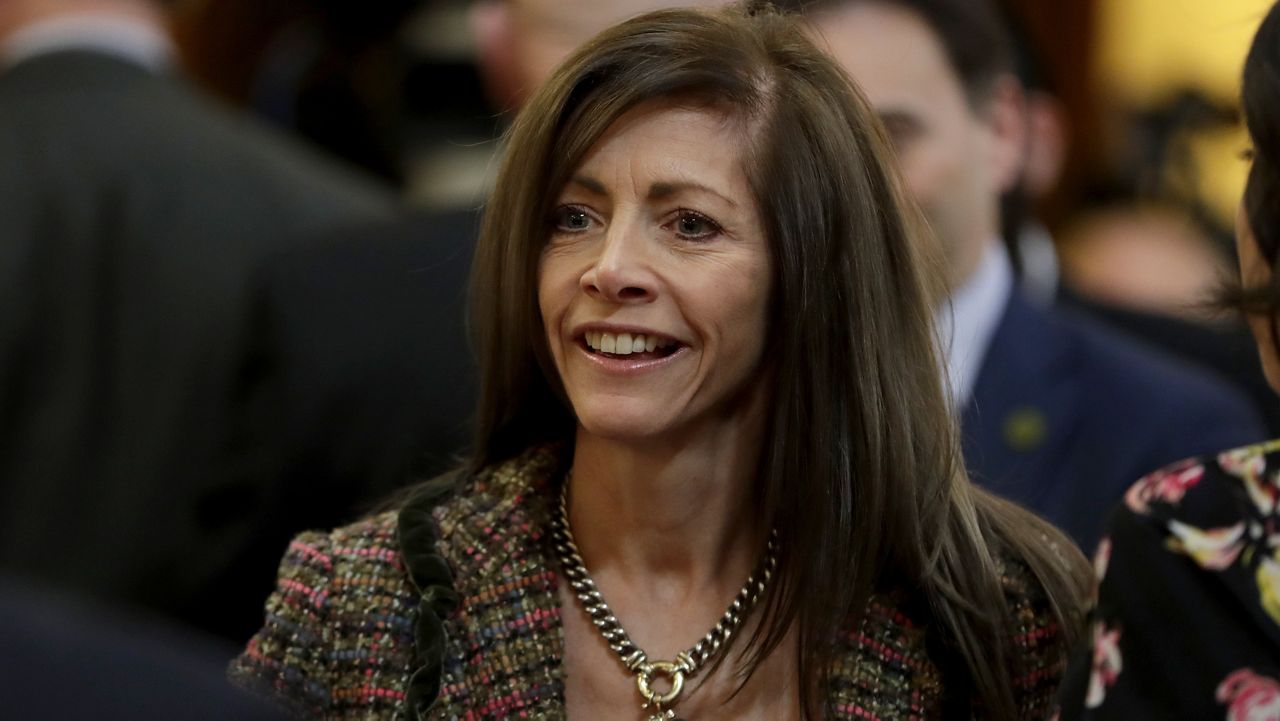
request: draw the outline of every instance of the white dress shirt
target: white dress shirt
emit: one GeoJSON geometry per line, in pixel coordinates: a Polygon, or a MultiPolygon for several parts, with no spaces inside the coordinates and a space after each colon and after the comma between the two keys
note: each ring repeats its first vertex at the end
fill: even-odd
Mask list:
{"type": "Polygon", "coordinates": [[[1012,267],[1004,246],[998,240],[989,244],[978,267],[968,280],[952,294],[949,300],[937,314],[938,332],[944,358],[952,408],[961,409],[969,401],[992,338],[1002,317],[1014,284],[1012,267]]]}
{"type": "Polygon", "coordinates": [[[86,50],[112,55],[138,64],[154,71],[161,71],[170,66],[175,55],[173,43],[162,27],[141,17],[87,13],[77,13],[58,16],[32,23],[12,34],[0,47],[0,68],[11,66],[41,55],[70,50],[86,50]]]}
{"type": "Polygon", "coordinates": [[[1044,308],[1052,307],[1056,302],[1060,277],[1059,265],[1053,238],[1045,227],[1037,222],[1033,221],[1024,224],[1017,238],[1022,267],[1019,288],[1038,306],[1044,308]]]}

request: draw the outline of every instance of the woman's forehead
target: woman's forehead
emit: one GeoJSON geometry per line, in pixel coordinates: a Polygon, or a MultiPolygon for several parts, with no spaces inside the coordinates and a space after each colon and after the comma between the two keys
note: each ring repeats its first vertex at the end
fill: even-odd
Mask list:
{"type": "Polygon", "coordinates": [[[630,180],[646,179],[656,183],[695,183],[720,185],[722,190],[747,191],[741,158],[745,139],[740,125],[723,111],[679,103],[663,102],[642,104],[622,115],[596,140],[572,174],[575,179],[590,176],[597,184],[614,185],[630,180]]]}

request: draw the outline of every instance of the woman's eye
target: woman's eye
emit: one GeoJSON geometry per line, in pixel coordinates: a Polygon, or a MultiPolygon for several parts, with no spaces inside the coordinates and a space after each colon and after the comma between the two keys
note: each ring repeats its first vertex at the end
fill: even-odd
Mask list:
{"type": "Polygon", "coordinates": [[[569,232],[580,232],[589,229],[591,224],[591,219],[587,212],[581,208],[572,206],[565,206],[556,210],[554,216],[554,223],[558,230],[569,232]]]}
{"type": "Polygon", "coordinates": [[[716,234],[721,230],[719,225],[713,221],[699,214],[690,212],[684,212],[675,221],[674,229],[677,234],[685,238],[698,239],[706,238],[716,234]]]}

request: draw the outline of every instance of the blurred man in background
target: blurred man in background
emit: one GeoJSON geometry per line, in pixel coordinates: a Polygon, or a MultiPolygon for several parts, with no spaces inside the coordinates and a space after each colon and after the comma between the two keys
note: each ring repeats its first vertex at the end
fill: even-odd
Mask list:
{"type": "Polygon", "coordinates": [[[505,110],[518,109],[570,53],[599,32],[626,19],[656,10],[674,7],[712,7],[727,4],[728,0],[689,0],[683,3],[665,0],[478,0],[471,7],[472,28],[476,39],[477,62],[491,98],[497,107],[505,110]]]}
{"type": "Polygon", "coordinates": [[[237,639],[256,625],[274,561],[240,566],[264,552],[252,549],[266,523],[290,525],[269,502],[275,494],[262,449],[248,445],[240,408],[248,277],[261,259],[325,228],[390,215],[393,200],[381,189],[191,92],[176,74],[162,8],[144,0],[4,0],[0,8],[0,323],[0,570],[107,600],[137,604],[237,639]]]}
{"type": "Polygon", "coordinates": [[[966,464],[977,482],[1034,510],[1069,532],[1088,551],[1097,541],[1108,509],[1137,477],[1187,455],[1264,437],[1249,404],[1222,384],[1140,349],[1075,317],[1033,304],[1019,290],[1000,234],[1000,197],[1016,180],[1024,149],[1020,89],[1013,74],[1009,43],[993,7],[981,0],[798,0],[779,4],[806,11],[817,38],[853,76],[880,115],[899,154],[906,183],[948,253],[952,296],[939,315],[953,403],[961,410],[966,464]]]}

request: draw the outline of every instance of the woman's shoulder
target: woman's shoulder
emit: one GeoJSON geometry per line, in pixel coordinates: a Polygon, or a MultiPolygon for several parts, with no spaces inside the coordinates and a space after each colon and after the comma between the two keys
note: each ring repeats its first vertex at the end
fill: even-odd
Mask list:
{"type": "MultiPolygon", "coordinates": [[[[304,577],[319,589],[332,593],[333,589],[328,588],[339,575],[354,573],[364,580],[403,573],[397,537],[397,511],[393,510],[368,516],[352,523],[326,531],[307,531],[299,534],[291,540],[280,563],[278,577],[282,579],[304,577]]],[[[344,585],[344,590],[356,590],[352,585],[344,585]]]]}
{"type": "MultiPolygon", "coordinates": [[[[966,662],[950,640],[950,635],[924,591],[915,584],[900,584],[873,595],[855,641],[860,663],[877,684],[917,689],[913,702],[947,715],[953,712],[967,716],[975,689],[957,683],[970,677],[966,662]]],[[[1002,544],[991,544],[993,559],[1008,613],[1000,625],[1013,655],[1008,666],[1019,714],[1027,718],[1047,716],[1069,655],[1069,640],[1048,591],[1029,559],[1002,544]]],[[[1073,548],[1054,549],[1055,544],[1071,544],[1064,537],[1054,538],[1047,535],[1042,539],[1046,558],[1060,553],[1064,566],[1076,562],[1080,553],[1073,548]]],[[[878,717],[895,717],[906,712],[900,709],[881,708],[878,717]]],[[[864,691],[884,691],[867,687],[864,691]]]]}
{"type": "MultiPolygon", "coordinates": [[[[841,685],[847,688],[861,710],[881,718],[907,716],[911,710],[899,705],[909,701],[914,707],[942,711],[952,705],[967,709],[972,696],[955,688],[956,679],[968,677],[964,662],[952,645],[924,594],[918,587],[901,585],[873,594],[857,631],[847,636],[847,652],[838,667],[841,685]],[[913,697],[904,698],[893,689],[913,688],[913,697]],[[866,705],[871,699],[877,700],[874,708],[866,705]]],[[[1070,651],[1048,593],[1027,560],[1009,551],[996,551],[995,561],[1009,614],[1005,628],[1016,656],[1010,668],[1020,710],[1026,717],[1047,716],[1070,651]]]]}
{"type": "Polygon", "coordinates": [[[402,683],[399,679],[409,664],[416,593],[408,581],[396,541],[396,513],[388,511],[330,531],[307,531],[292,539],[279,566],[276,588],[265,604],[264,625],[230,666],[230,675],[237,683],[277,699],[304,714],[325,715],[344,705],[377,701],[370,694],[393,693],[402,683]],[[355,667],[373,674],[375,683],[365,683],[355,667]],[[359,651],[376,640],[377,653],[359,651]]]}
{"type": "MultiPolygon", "coordinates": [[[[1029,559],[1000,543],[993,548],[994,561],[1006,602],[1012,612],[1016,615],[1029,611],[1034,618],[1053,617],[1048,592],[1029,559]]],[[[1057,559],[1065,567],[1081,556],[1079,550],[1064,537],[1060,539],[1045,537],[1040,539],[1047,557],[1057,559]]]]}
{"type": "Polygon", "coordinates": [[[1148,474],[1133,485],[1114,512],[1094,557],[1098,591],[1088,647],[1081,649],[1064,685],[1062,718],[1179,715],[1200,718],[1216,714],[1246,713],[1249,688],[1276,689],[1275,650],[1280,638],[1280,595],[1276,592],[1280,569],[1275,552],[1280,540],[1274,521],[1280,498],[1280,441],[1271,441],[1180,461],[1148,474]],[[1167,665],[1169,658],[1196,658],[1196,664],[1167,665]]]}
{"type": "MultiPolygon", "coordinates": [[[[1048,590],[1028,559],[1008,549],[996,549],[995,561],[1011,624],[1007,631],[1017,658],[1018,677],[1014,679],[1014,688],[1031,696],[1042,695],[1047,699],[1052,696],[1063,672],[1070,651],[1068,629],[1063,628],[1059,612],[1082,619],[1085,598],[1059,599],[1064,606],[1074,603],[1074,607],[1057,608],[1048,590]]],[[[1082,585],[1087,581],[1087,566],[1080,558],[1080,551],[1064,537],[1042,539],[1047,557],[1061,563],[1064,569],[1078,563],[1080,570],[1076,573],[1082,585]]],[[[1082,596],[1086,591],[1082,586],[1079,592],[1082,596]]]]}
{"type": "Polygon", "coordinates": [[[1275,530],[1274,517],[1280,509],[1280,439],[1203,456],[1193,457],[1167,466],[1140,479],[1129,490],[1113,514],[1095,556],[1096,575],[1105,589],[1131,585],[1130,576],[1154,577],[1157,567],[1170,576],[1182,565],[1208,573],[1246,600],[1246,605],[1259,603],[1253,585],[1262,589],[1261,602],[1273,619],[1280,620],[1280,605],[1273,592],[1266,592],[1272,578],[1280,576],[1272,551],[1280,542],[1280,533],[1275,530]]]}
{"type": "Polygon", "coordinates": [[[444,621],[459,604],[459,589],[479,598],[508,578],[513,558],[521,569],[538,563],[537,527],[547,505],[545,489],[560,459],[552,448],[536,448],[474,473],[459,473],[422,483],[392,509],[328,531],[308,531],[293,538],[280,564],[276,588],[266,603],[264,626],[232,664],[231,675],[237,682],[282,699],[302,712],[344,719],[344,714],[425,702],[437,694],[443,662],[444,621]]]}
{"type": "Polygon", "coordinates": [[[1203,569],[1218,572],[1233,566],[1246,548],[1269,537],[1267,520],[1280,508],[1280,439],[1188,459],[1147,474],[1131,486],[1109,520],[1107,531],[1098,548],[1095,560],[1100,575],[1104,573],[1112,553],[1165,558],[1169,553],[1188,558],[1203,569]]]}
{"type": "Polygon", "coordinates": [[[903,586],[880,590],[871,597],[856,627],[846,628],[841,632],[830,685],[830,702],[838,718],[903,718],[922,709],[936,709],[941,702],[943,689],[942,671],[930,654],[927,609],[920,605],[916,596],[903,586]],[[905,689],[912,689],[910,699],[901,691],[905,689]]]}
{"type": "Polygon", "coordinates": [[[1182,527],[1206,529],[1229,526],[1255,514],[1266,516],[1276,509],[1280,488],[1276,481],[1277,471],[1280,467],[1280,439],[1182,460],[1150,473],[1133,484],[1126,493],[1119,519],[1113,519],[1113,526],[1124,521],[1124,516],[1143,518],[1168,527],[1175,532],[1182,527]]]}
{"type": "Polygon", "coordinates": [[[423,551],[459,551],[459,546],[476,547],[470,542],[476,534],[494,533],[493,522],[527,511],[559,461],[552,448],[533,448],[514,458],[470,474],[455,473],[422,483],[393,508],[327,531],[305,531],[291,540],[279,567],[279,579],[302,579],[326,593],[359,591],[362,583],[384,582],[387,578],[407,582],[404,552],[421,543],[423,551]],[[340,588],[328,588],[340,577],[344,579],[340,588]],[[426,538],[406,538],[414,534],[424,534],[426,538]]]}
{"type": "Polygon", "coordinates": [[[421,484],[392,509],[367,516],[352,523],[326,531],[306,531],[291,541],[280,566],[279,578],[306,577],[309,582],[321,587],[333,584],[335,579],[342,579],[341,587],[325,589],[329,594],[359,592],[363,584],[402,584],[408,581],[415,550],[449,557],[450,564],[466,563],[462,547],[475,550],[478,535],[495,533],[494,522],[526,513],[536,504],[539,489],[548,482],[550,473],[560,462],[553,448],[539,447],[475,473],[453,473],[421,484]]]}

